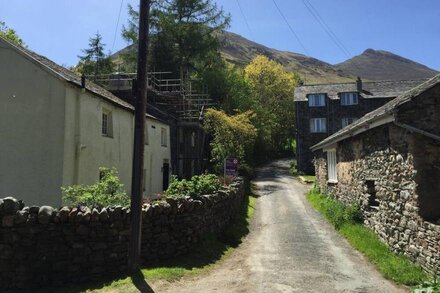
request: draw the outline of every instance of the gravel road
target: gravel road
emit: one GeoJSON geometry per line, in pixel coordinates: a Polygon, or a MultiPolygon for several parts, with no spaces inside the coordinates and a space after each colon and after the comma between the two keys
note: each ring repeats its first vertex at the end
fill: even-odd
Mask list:
{"type": "Polygon", "coordinates": [[[212,270],[205,274],[192,278],[184,278],[180,281],[171,283],[163,282],[152,284],[154,292],[388,292],[406,292],[405,288],[398,287],[383,278],[358,252],[354,251],[344,239],[340,237],[328,223],[308,204],[304,196],[310,187],[302,184],[288,174],[289,160],[280,160],[258,170],[258,175],[254,182],[258,196],[254,220],[251,226],[251,232],[239,248],[228,258],[220,263],[212,270]]]}

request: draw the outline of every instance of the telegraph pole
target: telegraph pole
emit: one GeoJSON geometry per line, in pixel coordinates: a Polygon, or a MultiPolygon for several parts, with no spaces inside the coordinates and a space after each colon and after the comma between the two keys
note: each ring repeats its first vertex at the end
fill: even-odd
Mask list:
{"type": "Polygon", "coordinates": [[[142,209],[143,189],[144,183],[143,181],[144,163],[145,127],[145,121],[147,90],[147,56],[148,48],[149,20],[150,0],[140,0],[139,25],[139,40],[138,49],[137,72],[137,88],[135,100],[135,118],[134,141],[133,167],[132,172],[132,186],[130,236],[128,262],[128,268],[131,273],[135,272],[139,269],[140,261],[141,232],[142,216],[141,218],[142,209]]]}

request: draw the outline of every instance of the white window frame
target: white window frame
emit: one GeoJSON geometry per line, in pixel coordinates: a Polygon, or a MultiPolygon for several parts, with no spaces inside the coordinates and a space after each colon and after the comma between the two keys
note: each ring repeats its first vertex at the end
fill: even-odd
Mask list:
{"type": "Polygon", "coordinates": [[[343,92],[345,93],[340,93],[340,97],[341,103],[342,106],[357,105],[358,105],[359,101],[359,96],[357,92],[343,92]]]}
{"type": "Polygon", "coordinates": [[[113,129],[112,116],[112,112],[108,110],[104,109],[102,110],[101,121],[101,132],[102,136],[112,138],[113,136],[113,129]]]}
{"type": "Polygon", "coordinates": [[[331,183],[337,183],[337,162],[336,149],[331,149],[327,150],[327,168],[328,182],[331,183]]]}
{"type": "Polygon", "coordinates": [[[309,94],[308,97],[308,103],[309,107],[324,107],[326,104],[325,98],[325,94],[309,94]]]}
{"type": "Polygon", "coordinates": [[[359,119],[355,117],[345,117],[341,119],[341,124],[342,128],[343,128],[349,125],[359,119]]]}
{"type": "Polygon", "coordinates": [[[313,133],[326,133],[327,131],[327,119],[325,118],[311,118],[310,121],[310,132],[313,133]]]}
{"type": "Polygon", "coordinates": [[[168,144],[166,143],[168,142],[167,135],[167,129],[163,127],[161,129],[161,146],[163,147],[167,147],[168,144]]]}

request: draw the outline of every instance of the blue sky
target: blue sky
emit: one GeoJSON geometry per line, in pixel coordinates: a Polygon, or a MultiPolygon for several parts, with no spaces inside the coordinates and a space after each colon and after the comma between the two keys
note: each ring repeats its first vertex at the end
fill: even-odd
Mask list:
{"type": "MultiPolygon", "coordinates": [[[[368,48],[387,50],[426,65],[440,71],[440,20],[440,1],[434,0],[308,0],[318,12],[332,31],[348,50],[351,57],[361,53],[368,48]]],[[[98,31],[102,34],[108,50],[117,51],[126,45],[120,36],[120,31],[127,18],[127,3],[137,6],[139,0],[13,0],[0,0],[0,19],[16,30],[30,48],[60,64],[71,65],[76,63],[81,49],[87,47],[88,38],[98,31]],[[114,38],[121,1],[123,5],[118,30],[114,38]]],[[[236,0],[216,0],[217,4],[232,15],[230,31],[240,34],[247,38],[272,48],[306,54],[277,10],[272,0],[238,0],[249,25],[247,26],[236,0]]],[[[338,63],[347,59],[347,54],[342,52],[332,41],[306,7],[303,0],[275,0],[310,56],[317,58],[332,64],[338,63]]]]}

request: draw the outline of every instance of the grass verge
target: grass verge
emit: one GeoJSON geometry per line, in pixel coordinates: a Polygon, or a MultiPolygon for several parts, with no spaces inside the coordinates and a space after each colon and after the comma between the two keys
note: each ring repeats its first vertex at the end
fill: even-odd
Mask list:
{"type": "Polygon", "coordinates": [[[346,206],[328,197],[321,194],[316,190],[312,190],[306,197],[313,207],[315,207],[329,222],[333,224],[338,232],[345,237],[352,246],[366,256],[370,262],[374,264],[378,270],[386,278],[400,284],[412,286],[419,284],[428,279],[427,274],[418,266],[413,263],[406,257],[402,255],[397,255],[392,252],[386,244],[381,241],[371,230],[361,224],[361,214],[358,206],[346,206]]]}
{"type": "MultiPolygon", "coordinates": [[[[197,246],[192,249],[192,253],[145,267],[134,275],[117,280],[105,283],[84,284],[79,287],[77,286],[63,289],[63,292],[148,292],[153,292],[146,281],[150,282],[158,280],[173,281],[177,280],[185,276],[196,275],[200,273],[205,272],[212,268],[214,264],[225,259],[242,241],[249,231],[249,226],[254,214],[256,199],[253,195],[245,197],[238,216],[220,236],[209,235],[202,240],[197,246]]],[[[56,292],[58,291],[49,289],[40,292],[56,292]]]]}

